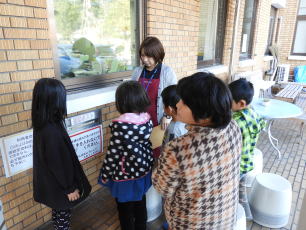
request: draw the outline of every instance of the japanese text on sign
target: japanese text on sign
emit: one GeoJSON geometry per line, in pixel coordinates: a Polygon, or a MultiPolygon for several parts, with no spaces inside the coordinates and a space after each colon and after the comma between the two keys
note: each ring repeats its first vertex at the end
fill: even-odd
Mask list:
{"type": "Polygon", "coordinates": [[[2,139],[1,146],[1,150],[4,163],[5,170],[7,177],[28,169],[32,167],[32,150],[33,134],[32,130],[16,135],[13,135],[2,139]]]}
{"type": "Polygon", "coordinates": [[[90,129],[74,134],[70,136],[71,138],[72,143],[77,153],[78,157],[80,161],[84,160],[102,151],[102,141],[101,126],[100,126],[90,129]]]}

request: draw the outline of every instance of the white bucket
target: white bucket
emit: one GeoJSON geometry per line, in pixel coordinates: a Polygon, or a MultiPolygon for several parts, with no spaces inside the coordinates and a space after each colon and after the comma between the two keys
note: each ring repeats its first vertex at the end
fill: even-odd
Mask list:
{"type": "Polygon", "coordinates": [[[146,194],[146,199],[147,217],[147,222],[153,221],[154,220],[160,216],[162,212],[162,199],[161,195],[157,192],[153,186],[152,185],[146,194]]]}
{"type": "Polygon", "coordinates": [[[234,228],[234,230],[246,230],[246,218],[244,209],[241,204],[238,203],[237,210],[237,218],[234,228]]]}
{"type": "Polygon", "coordinates": [[[253,220],[259,224],[271,228],[279,228],[283,227],[287,225],[289,219],[292,199],[292,188],[290,182],[284,178],[278,175],[270,173],[264,173],[256,176],[249,198],[250,207],[253,215],[253,220]]]}

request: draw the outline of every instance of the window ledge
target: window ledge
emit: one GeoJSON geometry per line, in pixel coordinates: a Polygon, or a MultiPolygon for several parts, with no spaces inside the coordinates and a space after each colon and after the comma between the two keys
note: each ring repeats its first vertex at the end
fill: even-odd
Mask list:
{"type": "Polygon", "coordinates": [[[306,62],[306,56],[302,56],[290,55],[292,56],[288,56],[288,60],[305,60],[306,62]]]}
{"type": "Polygon", "coordinates": [[[110,86],[112,87],[107,87],[103,88],[79,93],[68,95],[67,96],[67,114],[78,112],[92,108],[106,104],[110,103],[115,101],[115,92],[118,86],[110,86]]]}
{"type": "Polygon", "coordinates": [[[197,71],[205,72],[209,72],[214,74],[216,75],[224,73],[228,73],[229,69],[228,66],[222,65],[216,65],[218,66],[214,66],[203,68],[197,69],[197,71]]]}
{"type": "Polygon", "coordinates": [[[273,60],[273,56],[267,55],[265,55],[263,59],[265,62],[273,60]]]}
{"type": "Polygon", "coordinates": [[[255,65],[255,61],[252,59],[246,59],[248,60],[239,61],[239,67],[246,67],[255,65]]]}
{"type": "Polygon", "coordinates": [[[286,8],[286,0],[272,0],[272,1],[271,5],[276,8],[286,8]]]}

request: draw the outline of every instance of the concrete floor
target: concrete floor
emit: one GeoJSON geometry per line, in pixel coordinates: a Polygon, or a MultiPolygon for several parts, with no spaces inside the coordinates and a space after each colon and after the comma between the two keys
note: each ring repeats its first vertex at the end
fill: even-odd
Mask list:
{"type": "MultiPolygon", "coordinates": [[[[263,152],[264,164],[264,172],[269,172],[278,174],[286,178],[291,182],[293,190],[293,195],[290,219],[286,227],[280,229],[296,230],[299,216],[306,187],[306,169],[305,165],[306,159],[306,136],[305,131],[302,140],[299,135],[299,129],[301,121],[286,119],[281,119],[274,122],[272,129],[272,133],[279,141],[279,148],[282,153],[281,159],[278,159],[277,154],[271,145],[265,132],[262,133],[256,146],[263,152]]],[[[106,189],[101,189],[90,197],[87,201],[81,204],[73,210],[72,225],[72,230],[120,230],[120,225],[117,216],[116,206],[114,200],[106,189]]],[[[160,230],[163,220],[163,215],[160,218],[148,224],[148,230],[160,230]]],[[[268,230],[269,228],[263,227],[253,222],[249,222],[246,227],[251,230],[268,230]]],[[[297,102],[297,104],[306,109],[306,94],[301,94],[297,102]]],[[[53,229],[50,222],[36,229],[39,230],[49,230],[53,229]]]]}

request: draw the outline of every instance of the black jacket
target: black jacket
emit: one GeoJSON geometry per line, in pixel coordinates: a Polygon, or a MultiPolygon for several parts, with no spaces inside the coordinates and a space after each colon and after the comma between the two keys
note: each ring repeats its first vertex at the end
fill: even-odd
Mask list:
{"type": "Polygon", "coordinates": [[[152,130],[153,125],[151,120],[147,120],[147,121],[139,124],[122,122],[118,121],[113,121],[110,125],[112,135],[109,142],[108,150],[101,169],[99,178],[106,180],[111,179],[115,181],[124,181],[138,179],[151,171],[153,164],[153,160],[151,142],[149,138],[152,130]]]}
{"type": "Polygon", "coordinates": [[[78,188],[81,194],[89,194],[91,190],[91,187],[79,161],[70,139],[65,129],[61,125],[53,123],[49,123],[41,129],[33,131],[33,184],[34,200],[40,203],[42,203],[54,209],[69,209],[87,197],[83,195],[79,200],[72,202],[69,201],[67,195],[78,188]]]}

